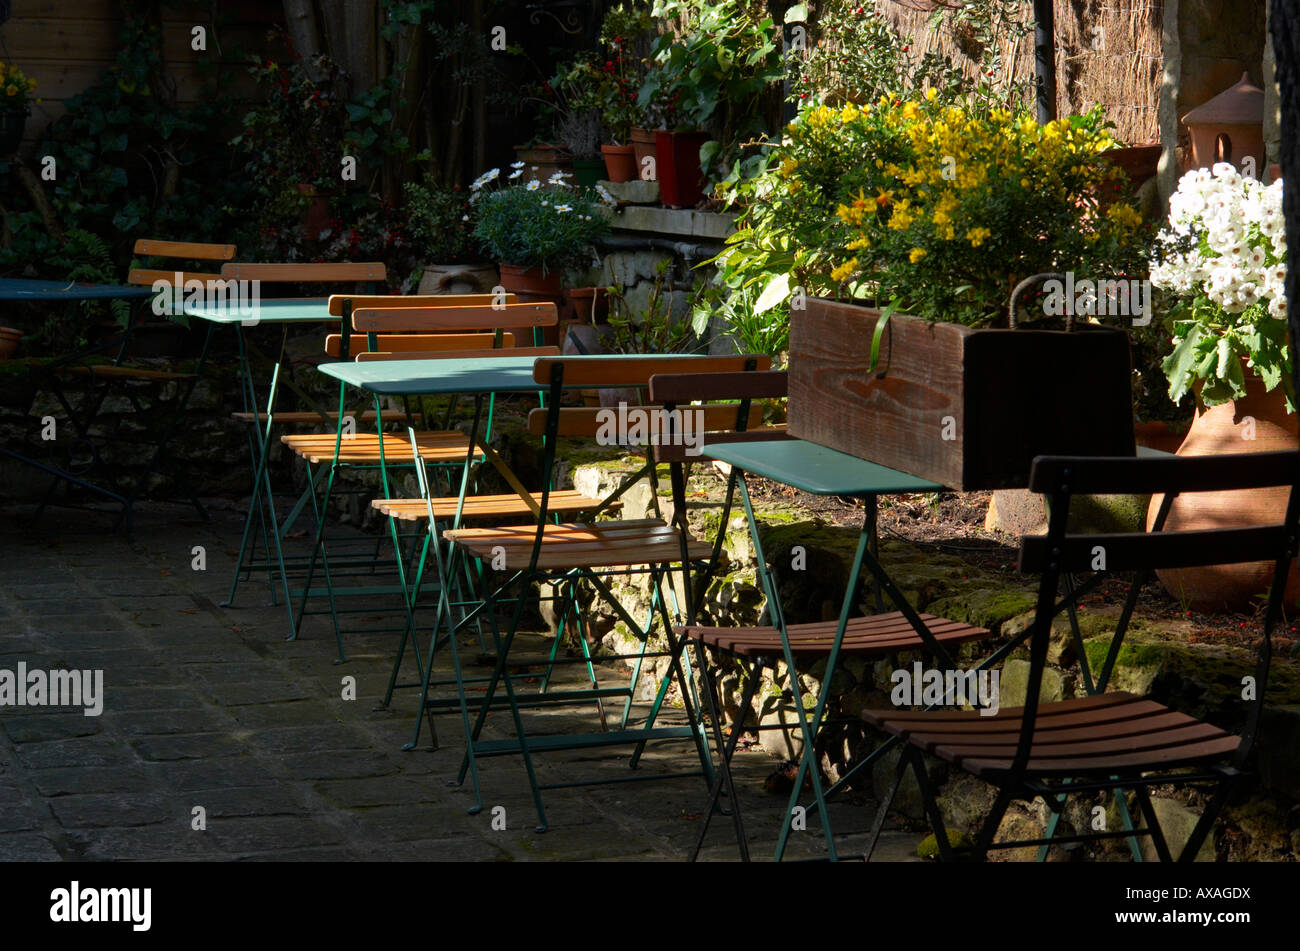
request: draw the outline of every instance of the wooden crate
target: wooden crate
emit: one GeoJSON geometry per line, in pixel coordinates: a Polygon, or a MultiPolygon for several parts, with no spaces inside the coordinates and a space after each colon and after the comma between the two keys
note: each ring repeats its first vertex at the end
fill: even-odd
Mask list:
{"type": "Polygon", "coordinates": [[[879,310],[813,298],[804,309],[792,311],[789,358],[789,430],[792,435],[961,490],[1026,487],[1032,458],[1041,454],[1132,455],[1135,451],[1128,335],[1120,329],[1089,326],[1072,332],[998,329],[980,330],[895,313],[883,333],[877,370],[868,375],[871,340],[879,310]]]}

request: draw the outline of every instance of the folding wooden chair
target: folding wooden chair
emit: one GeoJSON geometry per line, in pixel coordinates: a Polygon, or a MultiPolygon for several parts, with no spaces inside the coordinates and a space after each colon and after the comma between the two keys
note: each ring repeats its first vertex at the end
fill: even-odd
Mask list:
{"type": "MultiPolygon", "coordinates": [[[[988,716],[959,711],[867,710],[865,721],[904,740],[891,798],[908,767],[915,773],[942,859],[955,859],[922,754],[933,755],[993,785],[998,792],[972,850],[975,859],[984,860],[989,850],[1146,835],[1162,862],[1172,857],[1147,790],[1154,785],[1208,785],[1209,800],[1177,860],[1193,861],[1232,790],[1247,777],[1267,691],[1273,625],[1277,622],[1290,563],[1296,555],[1300,521],[1300,452],[1279,452],[1220,456],[1144,458],[1038,457],[1031,472],[1030,488],[1046,495],[1049,507],[1048,535],[1022,539],[1020,569],[1041,574],[1036,617],[1029,634],[1030,662],[1025,705],[988,716]],[[1114,691],[1048,703],[1038,700],[1062,574],[1084,574],[1103,564],[1108,571],[1146,570],[1261,561],[1276,563],[1252,680],[1253,698],[1243,701],[1240,731],[1235,733],[1125,692],[1114,691]],[[1275,525],[1178,532],[1070,534],[1066,527],[1072,497],[1077,494],[1166,493],[1166,502],[1180,492],[1236,490],[1285,485],[1291,488],[1288,506],[1275,525]],[[1092,832],[1024,841],[993,841],[1011,800],[1042,797],[1053,813],[1061,812],[1066,795],[1131,789],[1146,822],[1145,828],[1092,832]]],[[[1122,631],[1111,641],[1102,672],[1102,683],[1118,656],[1122,631]]],[[[870,848],[874,848],[889,800],[885,800],[873,828],[870,848]]]]}
{"type": "MultiPolygon", "coordinates": [[[[673,563],[706,559],[714,548],[709,542],[683,538],[660,518],[572,522],[553,520],[552,497],[559,495],[553,484],[558,439],[575,436],[628,438],[617,410],[561,408],[559,400],[564,388],[645,387],[653,374],[687,368],[717,372],[739,371],[767,359],[752,357],[625,356],[611,357],[540,358],[535,365],[534,379],[547,390],[547,406],[530,414],[530,429],[543,435],[545,483],[534,520],[529,524],[443,530],[442,535],[454,545],[453,557],[467,557],[505,572],[505,580],[487,594],[477,612],[488,617],[496,647],[497,662],[472,724],[455,643],[455,630],[450,630],[460,709],[468,746],[457,781],[471,775],[477,800],[471,814],[483,806],[477,768],[479,756],[522,755],[538,815],[538,832],[548,827],[541,792],[552,786],[539,783],[532,761],[535,752],[623,745],[635,747],[629,765],[636,766],[648,740],[690,739],[700,759],[700,771],[625,777],[618,782],[711,774],[710,760],[691,697],[693,686],[682,670],[680,640],[674,633],[663,583],[673,563]],[[519,695],[510,672],[510,653],[533,583],[551,583],[560,604],[559,618],[575,617],[591,689],[548,693],[544,679],[538,694],[519,695]],[[642,725],[629,727],[634,687],[599,687],[585,644],[584,625],[575,595],[579,584],[589,585],[643,645],[634,657],[633,685],[646,658],[669,657],[671,674],[661,681],[642,725]],[[530,736],[523,723],[521,709],[554,704],[597,701],[620,696],[625,705],[618,729],[578,735],[530,736]],[[645,622],[635,620],[610,591],[608,577],[648,575],[652,599],[645,622]],[[490,711],[501,706],[496,691],[502,689],[516,733],[510,740],[482,740],[479,735],[490,711]],[[656,727],[656,722],[672,681],[679,683],[687,716],[686,727],[656,727]],[[656,620],[661,620],[669,644],[666,651],[650,652],[646,647],[656,620]],[[496,619],[497,606],[513,606],[512,619],[504,636],[496,619]]],[[[643,474],[654,472],[653,447],[646,447],[651,456],[646,465],[601,502],[611,504],[643,474]]],[[[603,783],[610,779],[568,781],[563,786],[603,783]]],[[[734,419],[734,406],[721,409],[734,419]]]]}
{"type": "MultiPolygon", "coordinates": [[[[486,445],[490,437],[491,408],[486,431],[481,441],[450,427],[450,409],[443,429],[415,432],[414,441],[396,433],[387,433],[381,399],[374,398],[375,433],[344,434],[346,386],[341,384],[335,433],[285,434],[280,441],[306,461],[308,473],[307,486],[317,524],[316,539],[295,616],[295,635],[308,612],[307,601],[318,594],[326,598],[342,660],[344,656],[337,598],[342,593],[370,598],[386,594],[400,594],[408,615],[403,630],[409,633],[417,590],[408,583],[397,519],[389,519],[397,559],[398,585],[391,588],[369,585],[342,591],[334,585],[335,572],[325,545],[325,516],[340,468],[378,468],[381,473],[383,499],[391,496],[388,467],[413,465],[413,446],[418,447],[422,462],[449,473],[458,466],[469,465],[474,457],[498,460],[486,445]],[[325,583],[323,591],[311,588],[318,563],[325,583]],[[318,498],[316,490],[325,475],[323,495],[318,498]]],[[[340,333],[327,336],[326,349],[346,359],[355,343],[365,342],[366,349],[356,354],[357,359],[420,359],[505,353],[503,344],[516,336],[505,331],[532,330],[535,335],[558,320],[554,304],[498,304],[492,295],[472,295],[474,304],[450,297],[432,306],[392,305],[388,299],[368,299],[357,309],[355,300],[344,300],[340,333]]],[[[409,428],[413,415],[407,403],[403,421],[409,428]]],[[[511,348],[512,355],[527,355],[531,350],[511,348]]],[[[369,564],[369,574],[375,571],[377,551],[369,564]]],[[[482,411],[481,403],[475,403],[475,420],[482,411]]],[[[372,611],[373,603],[358,610],[372,611]]]]}
{"type": "MultiPolygon", "coordinates": [[[[717,555],[718,551],[693,583],[688,622],[677,632],[695,644],[715,743],[720,753],[719,765],[691,858],[697,858],[722,792],[726,792],[741,858],[748,861],[748,848],[730,766],[741,733],[765,728],[740,722],[725,739],[714,681],[718,668],[709,664],[705,649],[749,666],[739,709],[748,712],[765,669],[774,669],[778,661],[842,653],[865,658],[876,658],[907,650],[928,651],[953,666],[946,649],[989,636],[986,629],[925,614],[917,616],[918,628],[903,610],[848,619],[837,652],[837,624],[832,621],[787,625],[783,636],[782,625],[734,628],[702,626],[695,624],[717,555]]],[[[752,400],[786,397],[786,373],[659,375],[651,381],[651,398],[675,409],[696,400],[737,398],[743,411],[752,400]]],[[[784,427],[769,427],[753,432],[738,424],[732,432],[707,434],[707,444],[788,439],[784,427]]],[[[672,484],[679,529],[685,534],[684,459],[674,446],[660,457],[672,463],[672,484]]],[[[721,523],[728,523],[737,485],[737,470],[729,472],[721,523]]],[[[861,567],[861,552],[847,583],[854,585],[861,567]]],[[[846,776],[824,795],[828,798],[848,780],[846,776]]],[[[820,730],[820,722],[810,729],[813,736],[820,730]]],[[[775,610],[770,603],[764,613],[775,610]]],[[[777,851],[783,851],[784,836],[777,851]]]]}

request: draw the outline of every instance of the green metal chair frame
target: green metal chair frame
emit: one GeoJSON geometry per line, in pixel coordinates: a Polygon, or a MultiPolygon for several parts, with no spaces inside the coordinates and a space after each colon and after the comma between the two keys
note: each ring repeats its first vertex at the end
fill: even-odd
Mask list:
{"type": "MultiPolygon", "coordinates": [[[[1220,456],[1145,458],[1038,457],[1031,473],[1030,488],[1049,497],[1048,535],[1024,537],[1021,547],[1021,571],[1041,573],[1036,618],[1029,632],[1030,666],[1024,708],[1004,709],[982,722],[963,713],[864,711],[864,719],[904,740],[904,749],[891,790],[873,826],[868,855],[875,846],[887,807],[908,768],[914,771],[942,859],[956,860],[923,758],[929,752],[993,784],[998,792],[974,845],[973,857],[981,861],[993,849],[1148,836],[1161,861],[1173,858],[1148,793],[1153,785],[1209,785],[1209,800],[1177,860],[1193,861],[1232,791],[1250,775],[1250,760],[1262,718],[1272,651],[1271,632],[1280,614],[1288,572],[1300,539],[1300,454],[1294,451],[1220,456]],[[1275,563],[1253,677],[1255,690],[1238,735],[1125,693],[1095,693],[1080,699],[1042,703],[1039,697],[1053,619],[1061,608],[1056,599],[1064,573],[1087,573],[1102,550],[1109,571],[1141,571],[1269,560],[1275,563]],[[1285,485],[1292,490],[1282,522],[1264,526],[1153,533],[1071,534],[1066,530],[1071,499],[1076,494],[1166,493],[1166,503],[1182,492],[1238,490],[1285,485]],[[993,842],[1011,800],[1041,798],[1057,814],[1070,794],[1131,789],[1147,826],[1009,842],[993,842]]],[[[1111,641],[1098,681],[1103,687],[1118,655],[1130,609],[1127,604],[1120,627],[1111,641]]]]}

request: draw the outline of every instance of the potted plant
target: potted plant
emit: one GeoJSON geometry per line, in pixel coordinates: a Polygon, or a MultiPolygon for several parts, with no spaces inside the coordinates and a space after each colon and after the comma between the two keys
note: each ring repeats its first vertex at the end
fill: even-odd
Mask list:
{"type": "Polygon", "coordinates": [[[248,70],[263,91],[263,98],[242,118],[243,131],[230,142],[247,154],[246,170],[249,179],[262,193],[261,208],[266,219],[277,220],[285,208],[296,207],[304,240],[316,241],[329,226],[331,194],[338,182],[338,161],[344,150],[347,114],[342,93],[343,79],[337,65],[323,55],[314,58],[314,70],[309,70],[293,48],[286,64],[270,59],[253,64],[248,70]]]}
{"type": "Polygon", "coordinates": [[[790,303],[790,432],[960,490],[1025,487],[1033,456],[1048,452],[1131,455],[1134,445],[1129,345],[1115,301],[1083,292],[1101,281],[1138,281],[1145,276],[1146,237],[1140,217],[1127,202],[1115,202],[1102,214],[1093,189],[1107,172],[1097,155],[1112,144],[1100,110],[1039,126],[1029,114],[944,104],[934,91],[911,101],[883,99],[873,107],[812,105],[801,112],[751,191],[763,199],[750,205],[726,253],[767,276],[754,309],[790,303]],[[1045,272],[1069,272],[1062,286],[1030,284],[1014,321],[1007,310],[1016,285],[1045,272]],[[1088,412],[1075,411],[1086,392],[1088,412]]]}
{"type": "Polygon", "coordinates": [[[439,186],[426,177],[423,182],[408,182],[404,187],[410,237],[429,263],[423,266],[418,289],[419,294],[459,294],[488,293],[498,284],[499,276],[496,266],[483,261],[472,238],[474,204],[469,201],[469,192],[459,186],[447,187],[439,186]]]}
{"type": "Polygon", "coordinates": [[[663,203],[668,206],[693,207],[704,197],[703,180],[715,165],[726,166],[737,157],[740,141],[763,130],[764,99],[783,78],[778,34],[770,16],[756,17],[741,0],[655,0],[653,16],[676,19],[680,32],[662,34],[653,47],[653,63],[639,92],[638,105],[646,110],[656,98],[666,98],[676,112],[676,125],[656,132],[656,159],[663,203]]]}
{"type": "Polygon", "coordinates": [[[535,179],[522,184],[523,164],[518,162],[502,184],[499,169],[490,169],[470,185],[475,222],[473,238],[484,252],[500,264],[501,285],[509,292],[516,293],[520,300],[549,301],[561,305],[563,268],[583,262],[590,254],[590,246],[609,231],[608,207],[613,202],[568,184],[566,173],[556,172],[545,187],[535,179]]]}
{"type": "MultiPolygon", "coordinates": [[[[1287,252],[1281,180],[1269,186],[1239,174],[1230,163],[1218,163],[1211,170],[1197,169],[1184,175],[1170,201],[1169,215],[1151,271],[1151,280],[1172,302],[1165,321],[1175,346],[1164,362],[1170,398],[1176,401],[1189,392],[1196,394],[1197,414],[1177,454],[1187,455],[1296,449],[1298,443],[1291,352],[1287,339],[1287,300],[1284,286],[1287,252]]],[[[1157,572],[1167,590],[1186,604],[1203,609],[1241,608],[1268,590],[1272,572],[1259,563],[1157,572]]],[[[1165,528],[1183,530],[1228,524],[1252,525],[1273,522],[1286,505],[1287,490],[1265,489],[1218,493],[1187,493],[1173,500],[1165,528]]],[[[1300,599],[1300,577],[1293,568],[1285,595],[1288,606],[1300,599]]],[[[1154,521],[1163,496],[1155,496],[1148,513],[1148,525],[1154,521]]]]}
{"type": "MultiPolygon", "coordinates": [[[[607,79],[594,53],[585,53],[558,67],[555,74],[532,98],[542,105],[539,120],[549,135],[567,154],[578,185],[584,187],[594,186],[605,167],[600,148],[602,113],[607,95],[605,88],[607,79]]],[[[543,166],[537,170],[536,177],[545,183],[550,177],[543,166]]],[[[519,160],[533,164],[527,156],[519,155],[519,160]]]]}
{"type": "Polygon", "coordinates": [[[0,61],[0,155],[9,155],[17,152],[22,140],[27,118],[30,114],[31,94],[36,86],[36,80],[28,77],[15,65],[0,61]]]}

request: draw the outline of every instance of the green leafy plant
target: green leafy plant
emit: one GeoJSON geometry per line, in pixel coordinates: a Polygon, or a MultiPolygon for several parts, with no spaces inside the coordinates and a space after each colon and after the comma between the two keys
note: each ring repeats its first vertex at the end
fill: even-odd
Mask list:
{"type": "MultiPolygon", "coordinates": [[[[490,258],[503,264],[520,267],[538,267],[543,272],[580,263],[590,254],[589,247],[609,231],[608,206],[614,203],[566,184],[566,173],[555,173],[547,188],[535,179],[526,185],[510,184],[490,190],[487,185],[500,181],[500,170],[493,168],[471,184],[471,200],[477,220],[472,235],[490,258]]],[[[521,177],[524,163],[516,163],[507,181],[521,177]]]]}
{"type": "Polygon", "coordinates": [[[1166,320],[1175,346],[1162,365],[1169,380],[1169,396],[1174,402],[1192,390],[1205,407],[1245,397],[1247,368],[1262,380],[1267,392],[1282,386],[1289,412],[1295,411],[1291,352],[1287,344],[1288,312],[1285,288],[1287,246],[1280,179],[1267,188],[1252,178],[1241,176],[1231,164],[1219,162],[1211,172],[1201,168],[1185,174],[1170,201],[1170,212],[1151,272],[1152,283],[1174,301],[1166,320]]]}
{"type": "Polygon", "coordinates": [[[606,290],[610,304],[608,323],[610,330],[605,344],[611,352],[628,354],[637,353],[670,353],[691,352],[701,348],[701,339],[692,328],[691,321],[674,316],[666,285],[670,261],[658,262],[653,280],[643,305],[635,305],[629,300],[627,288],[615,281],[606,290]]]}
{"type": "Polygon", "coordinates": [[[472,235],[475,224],[473,218],[474,204],[469,201],[469,192],[457,186],[440,187],[426,179],[422,182],[408,182],[404,187],[409,234],[416,250],[423,255],[428,263],[463,263],[475,260],[479,257],[472,235]]]}
{"type": "Polygon", "coordinates": [[[737,0],[656,0],[652,14],[676,21],[677,34],[665,33],[656,41],[652,54],[653,63],[639,92],[638,104],[645,110],[656,100],[670,102],[677,132],[709,129],[716,138],[701,149],[701,162],[705,170],[731,165],[740,153],[742,141],[766,131],[765,115],[769,97],[784,77],[778,29],[770,16],[756,12],[758,5],[737,0]]]}
{"type": "Polygon", "coordinates": [[[917,100],[883,100],[870,106],[807,106],[787,129],[786,141],[770,150],[763,173],[736,190],[750,202],[719,261],[723,280],[731,287],[759,287],[755,309],[762,314],[800,289],[812,296],[837,294],[863,298],[926,317],[984,327],[1002,320],[1012,288],[1023,278],[1044,271],[1072,270],[1095,278],[1144,275],[1147,237],[1138,213],[1122,200],[1101,211],[1097,188],[1110,172],[1097,155],[1113,144],[1100,110],[1039,126],[1030,115],[943,104],[936,90],[917,100]]]}
{"type": "Polygon", "coordinates": [[[41,99],[36,99],[32,96],[37,84],[35,79],[27,77],[17,65],[0,61],[0,110],[27,112],[32,101],[39,103],[41,99]]]}
{"type": "Polygon", "coordinates": [[[732,288],[724,284],[712,284],[704,286],[696,296],[692,310],[692,325],[696,334],[703,337],[715,318],[721,319],[724,335],[733,341],[740,353],[758,353],[770,356],[777,367],[783,360],[789,345],[789,304],[785,299],[759,310],[759,292],[754,284],[732,288]]]}

